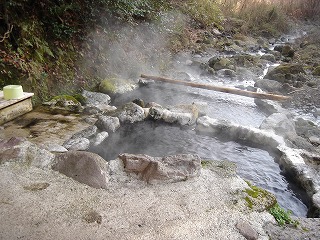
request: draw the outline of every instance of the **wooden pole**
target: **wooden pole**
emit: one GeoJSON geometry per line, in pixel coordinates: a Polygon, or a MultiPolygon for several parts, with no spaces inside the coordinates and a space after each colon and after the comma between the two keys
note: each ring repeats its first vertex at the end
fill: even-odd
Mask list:
{"type": "Polygon", "coordinates": [[[141,74],[141,78],[150,79],[152,80],[165,82],[170,83],[187,86],[211,90],[222,92],[250,97],[254,98],[265,99],[280,101],[288,100],[291,97],[287,96],[279,95],[264,93],[260,93],[256,92],[248,91],[232,88],[217,86],[206,84],[197,83],[180,80],[171,79],[157,76],[153,76],[141,74]]]}

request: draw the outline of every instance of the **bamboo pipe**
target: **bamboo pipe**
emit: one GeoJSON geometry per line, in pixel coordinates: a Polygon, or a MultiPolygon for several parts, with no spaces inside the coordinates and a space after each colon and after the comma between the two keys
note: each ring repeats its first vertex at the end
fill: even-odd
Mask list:
{"type": "Polygon", "coordinates": [[[141,78],[149,79],[157,81],[159,81],[176,84],[181,85],[189,86],[199,88],[211,90],[228,93],[233,94],[240,95],[248,97],[263,99],[268,99],[270,100],[281,101],[287,100],[291,97],[287,96],[279,95],[264,93],[260,93],[256,92],[248,91],[232,88],[216,86],[208,84],[204,84],[189,82],[181,80],[178,80],[161,77],[157,76],[153,76],[141,74],[141,78]]]}

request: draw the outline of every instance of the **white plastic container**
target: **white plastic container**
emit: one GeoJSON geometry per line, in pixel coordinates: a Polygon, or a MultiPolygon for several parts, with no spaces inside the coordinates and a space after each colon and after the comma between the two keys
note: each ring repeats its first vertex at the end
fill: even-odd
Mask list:
{"type": "Polygon", "coordinates": [[[21,85],[8,85],[3,88],[3,92],[4,98],[5,100],[18,99],[23,97],[23,90],[21,85]]]}

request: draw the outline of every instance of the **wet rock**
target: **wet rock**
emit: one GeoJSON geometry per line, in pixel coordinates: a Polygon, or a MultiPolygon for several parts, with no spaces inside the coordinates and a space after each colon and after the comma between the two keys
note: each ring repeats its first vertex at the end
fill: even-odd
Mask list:
{"type": "Polygon", "coordinates": [[[195,124],[196,121],[198,117],[198,110],[196,106],[197,105],[177,105],[179,106],[167,107],[169,108],[157,107],[151,107],[149,111],[149,115],[152,119],[157,120],[162,120],[168,123],[177,123],[181,125],[190,125],[195,124]]]}
{"type": "Polygon", "coordinates": [[[69,151],[69,152],[57,155],[55,161],[57,162],[52,167],[52,169],[61,173],[69,177],[70,177],[79,182],[95,188],[102,188],[106,189],[109,177],[108,174],[108,165],[106,161],[98,155],[93,153],[76,151],[69,151]]]}
{"type": "Polygon", "coordinates": [[[257,240],[258,238],[258,233],[254,230],[250,224],[244,221],[240,220],[236,225],[236,227],[239,231],[246,239],[251,240],[257,240]]]}
{"type": "Polygon", "coordinates": [[[208,103],[206,102],[193,102],[192,104],[198,109],[198,113],[199,117],[207,115],[208,109],[208,103]]]}
{"type": "Polygon", "coordinates": [[[72,138],[66,141],[62,146],[69,150],[87,150],[89,148],[90,144],[90,143],[89,139],[85,138],[81,137],[83,138],[72,138]]]}
{"type": "Polygon", "coordinates": [[[132,123],[142,121],[146,118],[145,113],[143,108],[132,102],[126,104],[120,109],[117,110],[115,114],[118,118],[119,118],[120,122],[128,122],[132,123]]]}
{"type": "Polygon", "coordinates": [[[110,132],[114,132],[120,127],[120,123],[119,118],[110,116],[100,115],[99,114],[97,122],[95,124],[100,130],[110,132]]]}
{"type": "Polygon", "coordinates": [[[281,105],[277,102],[271,100],[255,99],[254,101],[257,106],[258,106],[260,110],[269,116],[274,113],[281,112],[285,111],[284,110],[281,105]]]}
{"type": "MultiPolygon", "coordinates": [[[[317,192],[317,193],[313,195],[312,200],[312,205],[308,212],[308,217],[318,218],[319,220],[320,216],[320,191],[317,192]]],[[[320,228],[320,221],[318,225],[320,228]]]]}
{"type": "Polygon", "coordinates": [[[123,162],[125,171],[131,173],[138,174],[140,178],[148,182],[152,180],[164,180],[172,182],[180,181],[184,181],[188,179],[194,177],[199,176],[201,168],[201,160],[198,155],[185,154],[169,156],[161,158],[154,158],[147,155],[122,154],[118,156],[123,162]]]}
{"type": "Polygon", "coordinates": [[[54,154],[53,154],[46,150],[38,147],[38,146],[22,138],[15,138],[15,137],[8,140],[0,139],[0,164],[7,162],[17,162],[25,164],[27,166],[33,166],[37,167],[44,168],[50,167],[54,160],[54,154]]]}
{"type": "Polygon", "coordinates": [[[101,104],[109,105],[109,104],[111,100],[110,96],[106,94],[97,92],[92,92],[84,90],[83,89],[82,96],[85,97],[86,106],[87,105],[93,106],[101,104]]]}
{"type": "Polygon", "coordinates": [[[102,216],[96,211],[92,210],[88,212],[83,216],[83,219],[88,223],[92,223],[97,222],[95,223],[101,224],[102,222],[102,216]]]}
{"type": "Polygon", "coordinates": [[[264,120],[260,126],[260,129],[268,130],[272,130],[275,134],[282,136],[287,137],[291,135],[296,135],[295,126],[293,120],[289,119],[287,115],[283,113],[274,113],[264,120]]]}
{"type": "Polygon", "coordinates": [[[275,93],[280,92],[282,92],[283,88],[283,84],[282,84],[279,82],[274,80],[264,79],[260,79],[255,82],[254,86],[263,90],[264,91],[275,93]]]}
{"type": "Polygon", "coordinates": [[[234,77],[236,77],[236,72],[234,70],[228,69],[222,69],[218,71],[217,72],[218,76],[234,77]]]}
{"type": "Polygon", "coordinates": [[[108,132],[102,131],[104,132],[101,132],[97,134],[96,135],[93,139],[90,140],[90,145],[95,146],[99,145],[100,144],[109,136],[108,132]]]}

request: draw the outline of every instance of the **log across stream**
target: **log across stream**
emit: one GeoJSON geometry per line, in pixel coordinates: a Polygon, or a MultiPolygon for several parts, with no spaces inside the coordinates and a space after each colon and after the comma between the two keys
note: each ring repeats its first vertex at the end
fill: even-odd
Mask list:
{"type": "Polygon", "coordinates": [[[291,97],[287,96],[279,95],[266,93],[262,93],[250,91],[247,91],[239,89],[226,87],[212,85],[210,84],[197,83],[180,80],[173,79],[156,76],[147,75],[141,74],[141,78],[149,79],[153,80],[158,81],[180,85],[188,86],[192,87],[199,88],[216,91],[233,94],[249,97],[255,98],[272,100],[279,101],[284,101],[289,99],[291,97]]]}

